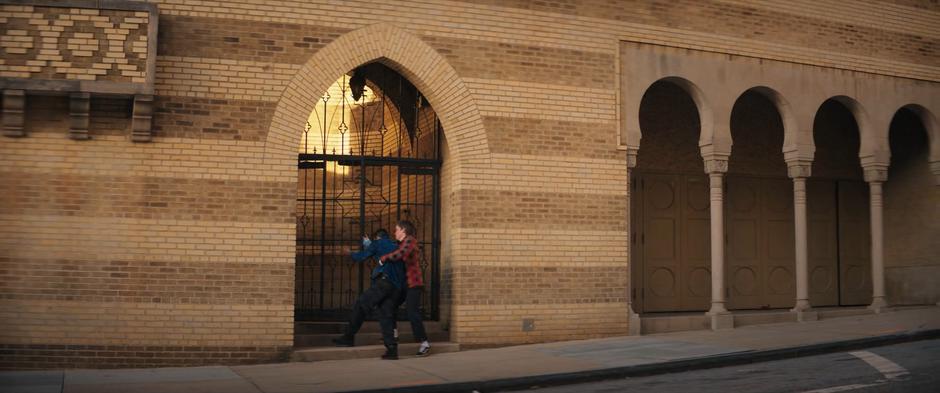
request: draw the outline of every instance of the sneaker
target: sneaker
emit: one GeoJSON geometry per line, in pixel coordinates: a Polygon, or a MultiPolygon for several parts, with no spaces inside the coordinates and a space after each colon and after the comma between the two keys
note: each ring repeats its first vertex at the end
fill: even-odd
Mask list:
{"type": "Polygon", "coordinates": [[[344,336],[343,336],[336,338],[332,339],[333,344],[338,347],[353,347],[354,345],[354,340],[352,339],[347,338],[344,336]]]}
{"type": "Polygon", "coordinates": [[[417,357],[421,357],[428,356],[430,352],[431,346],[427,341],[424,341],[420,346],[416,354],[417,357]]]}
{"type": "Polygon", "coordinates": [[[397,360],[399,359],[398,354],[397,345],[393,345],[391,346],[387,346],[386,352],[381,357],[381,359],[386,360],[397,360]]]}

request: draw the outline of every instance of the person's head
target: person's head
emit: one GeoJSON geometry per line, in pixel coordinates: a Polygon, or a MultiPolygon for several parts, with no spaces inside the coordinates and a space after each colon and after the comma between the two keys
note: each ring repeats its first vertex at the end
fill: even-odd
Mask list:
{"type": "Polygon", "coordinates": [[[379,228],[381,229],[376,230],[373,235],[373,240],[377,240],[382,238],[386,238],[390,237],[388,231],[383,228],[379,228]]]}
{"type": "Polygon", "coordinates": [[[396,226],[395,231],[395,235],[396,239],[400,241],[404,239],[406,236],[410,236],[414,237],[416,234],[416,230],[414,224],[407,220],[400,220],[396,226]]]}

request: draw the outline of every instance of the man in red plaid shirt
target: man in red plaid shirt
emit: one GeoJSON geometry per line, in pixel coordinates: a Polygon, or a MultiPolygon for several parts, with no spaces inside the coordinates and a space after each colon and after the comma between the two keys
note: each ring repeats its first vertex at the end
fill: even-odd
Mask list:
{"type": "MultiPolygon", "coordinates": [[[[395,227],[395,238],[400,241],[398,248],[394,251],[380,257],[381,262],[400,260],[405,264],[407,283],[407,288],[405,301],[407,313],[412,329],[413,336],[420,345],[417,356],[427,356],[431,350],[421,316],[420,305],[424,285],[420,262],[420,250],[416,234],[415,226],[410,221],[402,220],[395,227]]],[[[397,345],[393,348],[389,348],[386,355],[397,357],[397,345]],[[394,354],[390,353],[394,350],[394,354]]]]}

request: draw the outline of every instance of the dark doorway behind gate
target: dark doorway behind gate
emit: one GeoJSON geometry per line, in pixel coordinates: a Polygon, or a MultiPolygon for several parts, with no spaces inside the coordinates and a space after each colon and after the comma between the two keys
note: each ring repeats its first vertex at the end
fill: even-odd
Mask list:
{"type": "Polygon", "coordinates": [[[368,236],[381,228],[393,233],[396,223],[404,218],[416,224],[421,250],[421,265],[427,287],[423,301],[425,319],[437,320],[439,307],[440,160],[441,126],[433,109],[418,90],[400,74],[380,63],[372,63],[361,66],[339,78],[316,106],[304,131],[298,158],[297,231],[295,289],[295,320],[343,320],[360,293],[369,287],[370,272],[377,262],[373,259],[360,263],[353,262],[349,255],[362,248],[362,236],[368,236]]]}

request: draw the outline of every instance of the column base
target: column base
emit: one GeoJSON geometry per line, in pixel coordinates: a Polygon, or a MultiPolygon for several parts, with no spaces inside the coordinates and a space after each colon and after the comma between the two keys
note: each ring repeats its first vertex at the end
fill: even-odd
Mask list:
{"type": "Polygon", "coordinates": [[[790,312],[796,313],[798,323],[799,322],[814,321],[818,320],[818,312],[813,309],[807,300],[801,299],[799,301],[798,299],[794,308],[790,310],[790,312]]]}
{"type": "Polygon", "coordinates": [[[883,297],[876,297],[871,304],[867,308],[873,311],[877,314],[886,312],[893,311],[883,297]]]}
{"type": "Polygon", "coordinates": [[[710,318],[711,330],[734,329],[734,321],[733,314],[727,311],[714,313],[712,312],[707,312],[706,316],[710,318]]]}
{"type": "Polygon", "coordinates": [[[642,335],[642,324],[641,317],[636,313],[629,309],[628,316],[628,335],[633,336],[637,336],[642,335]]]}
{"type": "Polygon", "coordinates": [[[819,319],[818,312],[810,308],[804,309],[798,309],[794,308],[789,311],[796,314],[796,318],[798,322],[816,321],[819,319]]]}

